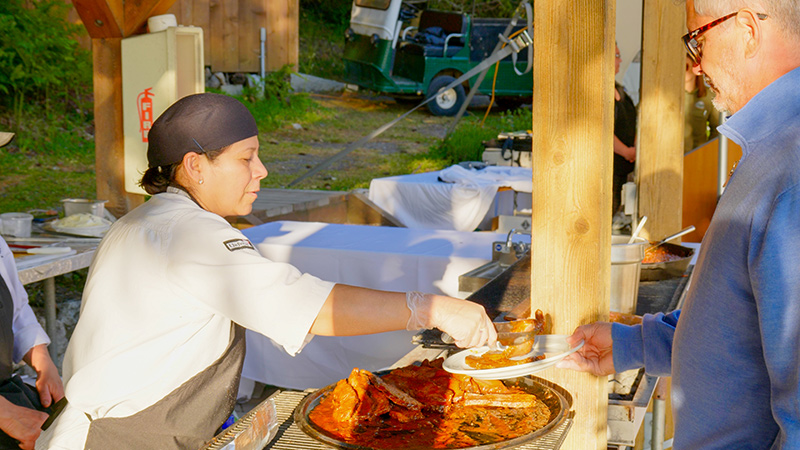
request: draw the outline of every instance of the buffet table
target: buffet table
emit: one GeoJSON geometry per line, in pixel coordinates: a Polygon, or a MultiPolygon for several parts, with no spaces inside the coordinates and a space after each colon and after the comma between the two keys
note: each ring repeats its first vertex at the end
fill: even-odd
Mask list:
{"type": "MultiPolygon", "coordinates": [[[[299,269],[326,280],[382,290],[399,291],[415,290],[464,297],[458,293],[458,276],[490,261],[493,241],[505,241],[506,235],[501,234],[318,223],[279,221],[248,228],[243,231],[263,256],[274,261],[290,263],[299,269]]],[[[244,388],[253,381],[293,389],[320,388],[347,376],[354,367],[370,370],[378,370],[389,366],[401,358],[415,347],[411,340],[414,332],[402,331],[364,336],[340,337],[316,336],[297,356],[292,357],[264,336],[247,330],[247,352],[242,375],[244,388]]],[[[523,240],[529,236],[517,236],[523,240]]]]}
{"type": "Polygon", "coordinates": [[[531,168],[490,166],[480,170],[470,170],[457,165],[440,171],[373,179],[370,184],[369,199],[410,228],[448,229],[461,231],[486,230],[491,229],[491,219],[499,215],[513,215],[516,210],[531,209],[532,173],[531,168]]]}

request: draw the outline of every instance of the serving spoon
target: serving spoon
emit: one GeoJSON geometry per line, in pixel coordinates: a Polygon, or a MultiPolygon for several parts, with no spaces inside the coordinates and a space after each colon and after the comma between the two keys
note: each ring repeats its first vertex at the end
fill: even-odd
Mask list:
{"type": "Polygon", "coordinates": [[[647,220],[647,216],[643,216],[631,236],[628,242],[628,244],[632,244],[638,236],[639,232],[640,232],[647,220]]]}

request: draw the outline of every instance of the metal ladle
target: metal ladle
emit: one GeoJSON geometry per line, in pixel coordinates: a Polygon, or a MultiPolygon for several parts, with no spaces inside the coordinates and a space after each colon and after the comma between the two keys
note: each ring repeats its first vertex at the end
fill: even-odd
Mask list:
{"type": "Polygon", "coordinates": [[[647,248],[647,250],[657,247],[671,240],[675,239],[691,232],[695,231],[695,226],[692,225],[676,233],[666,237],[657,243],[647,248]]]}

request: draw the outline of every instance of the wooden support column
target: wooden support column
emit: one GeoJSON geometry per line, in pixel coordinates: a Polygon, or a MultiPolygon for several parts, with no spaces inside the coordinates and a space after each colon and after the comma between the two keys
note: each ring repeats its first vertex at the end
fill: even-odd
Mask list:
{"type": "MultiPolygon", "coordinates": [[[[532,310],[541,309],[552,316],[554,334],[571,334],[576,326],[608,318],[610,287],[611,200],[613,153],[613,105],[616,1],[612,0],[535,1],[535,37],[533,116],[533,163],[532,268],[531,272],[532,310]]],[[[607,378],[572,371],[550,368],[540,375],[566,388],[573,396],[574,421],[563,447],[567,450],[605,450],[607,446],[607,378]]]]}
{"type": "Polygon", "coordinates": [[[639,187],[638,213],[640,217],[645,215],[649,218],[640,236],[653,240],[658,240],[682,229],[683,149],[684,107],[684,82],[685,50],[680,37],[686,32],[684,5],[670,0],[644,0],[643,11],[643,28],[641,101],[639,106],[637,162],[637,183],[639,187]]]}
{"type": "Polygon", "coordinates": [[[143,195],[127,193],[124,188],[124,158],[121,65],[121,38],[92,39],[94,69],[93,76],[94,95],[96,179],[97,198],[109,201],[106,208],[118,218],[145,201],[143,195]]]}

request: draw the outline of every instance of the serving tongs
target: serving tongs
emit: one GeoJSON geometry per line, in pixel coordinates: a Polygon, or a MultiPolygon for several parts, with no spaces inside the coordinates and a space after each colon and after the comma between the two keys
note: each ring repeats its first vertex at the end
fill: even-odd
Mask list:
{"type": "Polygon", "coordinates": [[[656,248],[671,240],[675,239],[684,235],[693,232],[696,226],[692,225],[674,234],[668,236],[656,243],[647,248],[646,251],[656,248]]]}
{"type": "Polygon", "coordinates": [[[534,341],[537,334],[542,334],[544,327],[544,321],[542,317],[498,322],[493,322],[497,332],[497,342],[496,346],[498,350],[505,351],[508,347],[522,345],[529,341],[534,341]]]}

